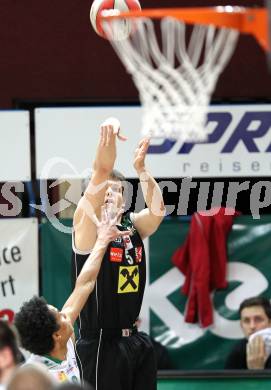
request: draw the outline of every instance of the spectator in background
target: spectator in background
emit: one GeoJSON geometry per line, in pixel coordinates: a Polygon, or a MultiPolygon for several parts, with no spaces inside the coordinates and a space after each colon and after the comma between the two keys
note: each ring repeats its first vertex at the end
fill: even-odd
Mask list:
{"type": "Polygon", "coordinates": [[[261,297],[253,297],[243,301],[240,306],[239,310],[240,320],[240,324],[244,334],[245,338],[236,344],[230,353],[226,360],[225,369],[262,369],[271,368],[271,357],[267,358],[266,350],[263,338],[260,336],[256,336],[253,340],[248,343],[249,337],[256,332],[271,327],[271,305],[268,299],[261,297]]]}
{"type": "Polygon", "coordinates": [[[52,379],[49,375],[46,369],[41,366],[37,365],[32,365],[28,364],[20,367],[15,370],[7,386],[7,390],[54,390],[54,387],[52,379]]]}
{"type": "Polygon", "coordinates": [[[9,378],[16,367],[20,362],[22,356],[18,348],[16,336],[14,332],[11,328],[8,322],[0,320],[0,388],[1,390],[5,389],[5,386],[9,378]]]}

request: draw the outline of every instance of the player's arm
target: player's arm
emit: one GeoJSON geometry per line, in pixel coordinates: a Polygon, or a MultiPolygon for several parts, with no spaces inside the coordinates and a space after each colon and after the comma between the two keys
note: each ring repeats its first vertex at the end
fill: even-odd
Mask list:
{"type": "Polygon", "coordinates": [[[88,257],[76,281],[74,290],[64,305],[62,311],[64,313],[70,317],[72,324],[77,319],[91,292],[93,291],[96,281],[106,249],[109,243],[120,236],[129,235],[131,231],[119,231],[116,226],[116,224],[120,216],[123,212],[123,209],[118,212],[113,218],[104,206],[102,206],[101,217],[101,222],[99,222],[97,218],[94,217],[94,221],[97,231],[97,239],[91,253],[88,257]]]}
{"type": "Polygon", "coordinates": [[[119,134],[120,129],[118,120],[115,118],[108,118],[101,126],[100,133],[100,137],[93,166],[93,172],[89,183],[83,195],[78,204],[75,212],[73,221],[74,233],[74,241],[76,249],[80,251],[87,251],[93,248],[97,237],[97,231],[96,226],[93,222],[93,215],[100,216],[100,209],[104,201],[105,192],[107,187],[107,181],[112,170],[113,169],[116,157],[116,137],[122,140],[127,139],[119,134]]]}
{"type": "Polygon", "coordinates": [[[145,202],[147,207],[138,213],[134,213],[134,224],[139,233],[143,239],[149,236],[155,232],[159,226],[162,221],[165,214],[165,208],[162,194],[160,189],[157,183],[145,166],[145,158],[149,145],[149,139],[143,139],[139,144],[135,152],[134,164],[134,168],[136,169],[140,182],[145,202]]]}

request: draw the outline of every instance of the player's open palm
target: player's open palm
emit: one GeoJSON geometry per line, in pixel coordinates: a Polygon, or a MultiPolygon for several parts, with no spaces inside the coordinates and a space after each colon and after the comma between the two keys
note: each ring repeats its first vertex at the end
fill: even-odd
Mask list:
{"type": "Polygon", "coordinates": [[[249,369],[264,369],[265,364],[267,357],[263,338],[261,336],[257,336],[250,342],[248,342],[247,347],[247,365],[249,369]]]}
{"type": "Polygon", "coordinates": [[[103,205],[101,209],[101,220],[99,221],[97,217],[95,217],[95,221],[97,228],[97,230],[98,240],[106,245],[107,245],[112,241],[119,237],[130,235],[132,233],[128,230],[124,231],[120,231],[116,226],[120,218],[123,213],[123,208],[120,208],[116,214],[112,214],[108,209],[107,205],[103,205]]]}

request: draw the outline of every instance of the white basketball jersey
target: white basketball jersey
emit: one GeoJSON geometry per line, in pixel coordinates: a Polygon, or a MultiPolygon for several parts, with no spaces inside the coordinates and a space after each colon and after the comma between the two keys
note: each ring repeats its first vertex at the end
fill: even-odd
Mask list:
{"type": "Polygon", "coordinates": [[[56,382],[65,382],[80,383],[80,375],[76,359],[74,345],[72,339],[69,339],[67,343],[67,356],[66,360],[65,360],[60,363],[58,363],[46,356],[43,356],[32,354],[25,364],[37,364],[35,363],[41,364],[47,368],[49,372],[53,377],[56,382]]]}

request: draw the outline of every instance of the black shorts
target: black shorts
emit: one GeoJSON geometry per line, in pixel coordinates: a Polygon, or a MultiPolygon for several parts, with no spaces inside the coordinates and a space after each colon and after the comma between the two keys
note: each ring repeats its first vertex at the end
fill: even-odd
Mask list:
{"type": "Polygon", "coordinates": [[[79,366],[83,382],[85,381],[91,384],[97,390],[156,390],[156,377],[157,371],[156,364],[156,360],[152,343],[148,335],[144,333],[140,332],[128,337],[115,337],[103,335],[100,339],[96,337],[89,339],[79,339],[76,345],[79,366]],[[97,379],[97,388],[96,385],[96,377],[97,379]]]}

